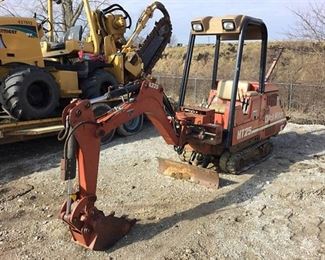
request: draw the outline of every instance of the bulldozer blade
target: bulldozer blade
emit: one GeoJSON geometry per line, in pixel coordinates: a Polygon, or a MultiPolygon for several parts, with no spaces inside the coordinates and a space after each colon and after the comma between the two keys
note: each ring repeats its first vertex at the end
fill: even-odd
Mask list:
{"type": "Polygon", "coordinates": [[[172,177],[176,179],[180,179],[189,181],[205,186],[209,188],[219,188],[219,174],[215,171],[190,165],[169,160],[160,158],[157,158],[159,163],[159,172],[164,175],[172,177]]]}

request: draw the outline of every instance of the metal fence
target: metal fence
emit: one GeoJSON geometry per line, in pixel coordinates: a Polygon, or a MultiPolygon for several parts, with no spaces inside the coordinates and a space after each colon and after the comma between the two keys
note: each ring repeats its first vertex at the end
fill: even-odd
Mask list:
{"type": "MultiPolygon", "coordinates": [[[[319,85],[305,83],[289,82],[274,82],[279,88],[280,92],[281,102],[289,114],[294,114],[302,120],[299,121],[317,123],[325,123],[325,112],[324,108],[325,104],[325,84],[319,85]]],[[[211,87],[211,80],[207,78],[189,78],[187,92],[187,98],[186,96],[187,103],[196,104],[200,104],[203,100],[207,98],[207,94],[211,87]]],[[[155,75],[157,82],[163,86],[166,94],[176,100],[177,100],[182,77],[169,75],[155,75]]]]}

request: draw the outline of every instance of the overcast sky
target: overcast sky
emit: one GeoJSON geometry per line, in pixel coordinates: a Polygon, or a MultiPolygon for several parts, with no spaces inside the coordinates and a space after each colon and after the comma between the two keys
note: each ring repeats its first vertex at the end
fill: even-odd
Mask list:
{"type": "MultiPolygon", "coordinates": [[[[269,32],[269,39],[274,40],[285,39],[290,26],[295,26],[296,18],[289,9],[298,10],[303,10],[308,8],[308,0],[207,0],[203,1],[167,0],[160,0],[166,7],[170,13],[175,34],[178,42],[186,43],[187,41],[190,28],[190,22],[192,18],[203,16],[222,16],[228,14],[243,14],[261,18],[267,24],[269,32]]],[[[111,1],[111,3],[117,2],[123,6],[128,10],[136,23],[136,19],[143,9],[149,4],[153,2],[153,0],[123,0],[119,1],[111,1]]],[[[325,0],[313,0],[317,2],[325,2],[325,0]]]]}

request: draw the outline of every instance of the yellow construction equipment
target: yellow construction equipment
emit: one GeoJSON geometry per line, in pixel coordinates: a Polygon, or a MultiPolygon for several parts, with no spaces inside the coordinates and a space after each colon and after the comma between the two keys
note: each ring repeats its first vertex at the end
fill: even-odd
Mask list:
{"type": "Polygon", "coordinates": [[[170,39],[172,29],[168,12],[161,3],[156,2],[146,8],[138,21],[135,31],[129,40],[124,39],[126,30],[131,27],[132,21],[127,11],[120,5],[114,4],[102,10],[91,10],[89,0],[83,0],[84,9],[89,29],[89,36],[82,38],[83,27],[75,26],[66,31],[62,42],[54,40],[54,29],[53,3],[62,4],[60,0],[48,0],[48,17],[38,19],[39,15],[34,18],[12,17],[0,17],[0,75],[2,79],[0,98],[0,102],[4,110],[13,117],[19,120],[41,119],[60,114],[63,108],[71,99],[76,97],[93,98],[101,95],[119,84],[124,84],[132,80],[138,79],[149,73],[164,50],[170,39]],[[152,31],[142,43],[140,48],[135,43],[136,37],[143,29],[156,10],[160,10],[162,17],[155,25],[152,31]],[[42,41],[45,35],[49,36],[46,41],[42,41]]]}
{"type": "MultiPolygon", "coordinates": [[[[56,40],[54,36],[54,3],[61,4],[61,0],[48,0],[48,18],[36,14],[34,18],[14,17],[0,17],[0,75],[1,79],[0,92],[0,128],[5,130],[8,123],[12,125],[13,121],[22,121],[33,120],[30,125],[13,124],[17,126],[9,132],[4,130],[0,136],[0,144],[24,139],[17,136],[22,131],[46,127],[48,130],[47,120],[60,115],[63,108],[74,98],[94,98],[114,89],[119,85],[141,78],[149,74],[170,40],[172,28],[168,12],[161,3],[155,2],[146,8],[138,20],[135,30],[128,41],[125,37],[126,30],[132,26],[132,19],[126,10],[118,4],[114,4],[102,10],[91,10],[88,0],[83,0],[84,11],[89,29],[89,35],[85,37],[81,36],[84,29],[80,26],[74,26],[65,33],[62,41],[56,40]],[[157,9],[162,15],[144,41],[139,45],[135,43],[139,35],[157,9]],[[38,119],[39,125],[34,126],[38,119]],[[14,132],[15,138],[11,138],[14,132]]],[[[142,115],[121,126],[117,130],[119,134],[124,136],[134,134],[142,129],[143,121],[142,115]]],[[[118,104],[121,100],[109,100],[106,110],[118,104]]],[[[55,123],[51,129],[58,129],[55,123]]],[[[33,138],[38,136],[33,134],[33,138]]]]}

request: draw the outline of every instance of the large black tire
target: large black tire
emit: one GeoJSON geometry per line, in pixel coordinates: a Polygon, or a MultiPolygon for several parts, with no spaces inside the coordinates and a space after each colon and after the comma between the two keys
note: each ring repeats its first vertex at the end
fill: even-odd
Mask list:
{"type": "Polygon", "coordinates": [[[117,131],[118,135],[123,136],[130,136],[136,134],[141,131],[143,127],[144,115],[140,115],[140,116],[133,119],[117,128],[117,131]]]}
{"type": "MultiPolygon", "coordinates": [[[[97,103],[92,105],[92,108],[96,117],[100,117],[101,116],[107,112],[111,109],[109,105],[105,103],[97,103]]],[[[111,132],[101,138],[101,142],[102,144],[106,144],[110,142],[113,138],[115,134],[116,129],[113,129],[111,132]]]]}
{"type": "Polygon", "coordinates": [[[59,104],[60,95],[58,86],[55,80],[51,74],[41,69],[29,67],[23,67],[23,68],[16,70],[4,79],[1,85],[0,90],[2,98],[2,104],[9,112],[13,117],[19,120],[26,120],[46,118],[53,115],[59,104]]]}
{"type": "Polygon", "coordinates": [[[90,99],[98,97],[103,95],[107,92],[109,87],[117,85],[118,83],[114,76],[104,70],[96,70],[90,77],[82,81],[81,82],[82,97],[88,99],[90,99]]]}
{"type": "MultiPolygon", "coordinates": [[[[107,92],[109,87],[117,85],[118,83],[114,76],[104,70],[96,70],[90,77],[86,79],[81,82],[81,86],[82,94],[83,98],[92,99],[103,95],[107,92]]],[[[128,136],[133,135],[141,131],[143,126],[143,115],[142,115],[121,126],[117,129],[117,133],[122,136],[128,136]]]]}

